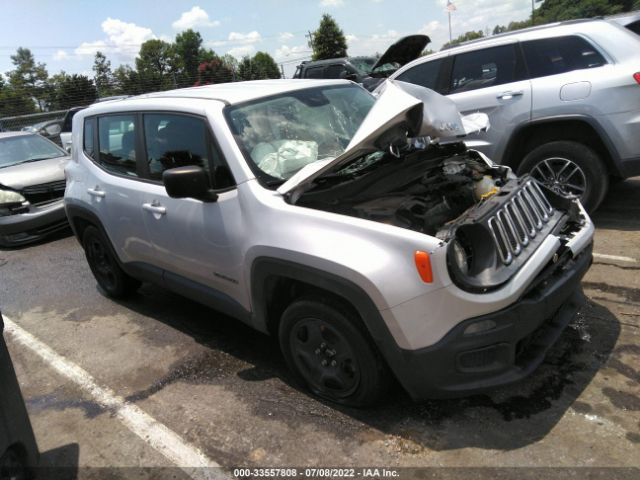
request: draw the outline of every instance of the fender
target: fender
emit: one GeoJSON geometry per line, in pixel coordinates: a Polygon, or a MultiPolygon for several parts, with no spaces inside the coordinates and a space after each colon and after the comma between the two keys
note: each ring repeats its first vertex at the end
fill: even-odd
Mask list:
{"type": "Polygon", "coordinates": [[[513,167],[514,159],[510,158],[517,148],[518,138],[522,132],[527,128],[556,122],[571,121],[580,121],[586,123],[595,130],[603,144],[611,160],[609,166],[613,173],[618,175],[621,173],[620,165],[621,161],[620,156],[614,143],[609,136],[596,119],[587,115],[579,114],[572,114],[570,115],[562,115],[542,117],[521,124],[516,127],[504,151],[502,163],[513,167]]]}

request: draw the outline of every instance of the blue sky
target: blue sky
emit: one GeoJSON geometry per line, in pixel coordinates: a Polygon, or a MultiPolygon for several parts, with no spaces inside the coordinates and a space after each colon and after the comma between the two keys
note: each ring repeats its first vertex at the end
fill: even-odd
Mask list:
{"type": "MultiPolygon", "coordinates": [[[[96,49],[103,51],[114,66],[133,62],[141,43],[151,38],[171,40],[182,30],[190,27],[200,32],[206,45],[220,54],[230,53],[238,57],[258,51],[267,51],[279,62],[284,63],[286,76],[290,76],[299,60],[311,56],[304,35],[317,27],[322,13],[331,13],[347,36],[350,55],[361,55],[384,51],[386,47],[402,36],[414,33],[425,33],[432,38],[431,48],[438,49],[449,38],[445,0],[237,0],[233,1],[133,0],[23,0],[17,1],[3,0],[0,18],[0,73],[13,69],[10,58],[18,46],[29,47],[38,61],[46,63],[50,74],[59,72],[92,74],[91,67],[96,49]]],[[[530,14],[531,0],[454,0],[457,9],[452,15],[453,37],[470,30],[491,29],[497,24],[505,24],[512,20],[522,20],[530,14]]]]}

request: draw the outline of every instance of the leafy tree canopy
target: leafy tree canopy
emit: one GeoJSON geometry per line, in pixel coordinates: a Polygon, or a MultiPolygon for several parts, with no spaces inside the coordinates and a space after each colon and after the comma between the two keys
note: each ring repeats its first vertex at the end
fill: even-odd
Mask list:
{"type": "Polygon", "coordinates": [[[313,51],[312,60],[322,60],[347,56],[347,48],[346,39],[343,32],[330,14],[324,14],[321,19],[319,27],[312,35],[310,45],[313,51]]]}

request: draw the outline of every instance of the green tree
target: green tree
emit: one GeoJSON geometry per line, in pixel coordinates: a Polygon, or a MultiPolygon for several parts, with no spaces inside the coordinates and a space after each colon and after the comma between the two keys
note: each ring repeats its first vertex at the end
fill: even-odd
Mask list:
{"type": "Polygon", "coordinates": [[[26,114],[35,112],[35,102],[27,95],[22,94],[18,92],[5,82],[3,77],[0,73],[0,117],[26,114]]]}
{"type": "Polygon", "coordinates": [[[113,73],[114,85],[113,93],[123,95],[136,95],[148,91],[146,87],[142,85],[139,73],[127,65],[121,65],[115,69],[113,73]]]}
{"type": "Polygon", "coordinates": [[[234,72],[220,57],[216,56],[212,59],[201,63],[198,68],[198,77],[195,83],[195,86],[230,82],[234,80],[234,72]]]}
{"type": "Polygon", "coordinates": [[[41,112],[46,107],[46,100],[48,92],[48,73],[46,69],[46,65],[42,63],[36,63],[32,53],[29,49],[20,47],[15,54],[10,57],[13,64],[16,68],[8,73],[9,84],[14,90],[16,95],[34,98],[41,112]]]}
{"type": "Polygon", "coordinates": [[[176,86],[176,80],[175,75],[177,71],[178,58],[173,45],[162,40],[156,39],[145,41],[141,46],[138,55],[135,61],[137,73],[146,91],[153,91],[162,90],[176,86]]]}
{"type": "Polygon", "coordinates": [[[496,25],[493,30],[491,34],[495,35],[503,33],[507,31],[507,27],[499,25],[496,25]]]}
{"type": "Polygon", "coordinates": [[[346,39],[343,32],[330,14],[324,14],[321,19],[319,27],[312,35],[309,44],[313,51],[312,60],[319,60],[343,57],[347,56],[347,48],[346,39]]]}
{"type": "Polygon", "coordinates": [[[464,42],[473,40],[484,37],[484,34],[482,30],[476,31],[470,31],[466,32],[458,37],[454,39],[450,42],[445,43],[442,48],[443,49],[453,46],[457,45],[464,42]]]}
{"type": "Polygon", "coordinates": [[[262,52],[257,52],[253,57],[245,56],[240,62],[238,66],[238,80],[275,79],[280,78],[280,71],[274,59],[268,53],[262,52]]]}
{"type": "Polygon", "coordinates": [[[199,32],[189,29],[177,34],[174,45],[175,53],[177,58],[178,82],[179,86],[187,86],[191,85],[196,81],[198,73],[198,67],[202,60],[201,55],[206,53],[202,48],[202,38],[199,32]]]}
{"type": "Polygon", "coordinates": [[[95,84],[97,91],[99,97],[111,96],[112,92],[113,74],[111,70],[111,63],[101,51],[97,51],[95,55],[93,67],[95,84]]]}
{"type": "Polygon", "coordinates": [[[53,94],[51,102],[51,108],[56,109],[67,109],[76,106],[83,106],[91,104],[96,100],[98,95],[96,87],[91,79],[87,76],[75,74],[69,75],[62,71],[59,75],[55,75],[52,79],[53,94]]]}

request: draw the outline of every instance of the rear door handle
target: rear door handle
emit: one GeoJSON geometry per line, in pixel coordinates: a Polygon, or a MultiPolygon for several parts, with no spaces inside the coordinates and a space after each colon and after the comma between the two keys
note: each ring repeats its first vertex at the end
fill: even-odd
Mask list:
{"type": "Polygon", "coordinates": [[[521,96],[524,95],[524,91],[507,91],[502,93],[497,96],[497,99],[507,100],[517,96],[521,96]]]}
{"type": "Polygon", "coordinates": [[[96,185],[96,187],[92,189],[93,188],[87,188],[87,193],[92,196],[97,197],[104,198],[105,196],[105,192],[101,190],[99,186],[96,185]]]}
{"type": "Polygon", "coordinates": [[[142,206],[143,209],[158,215],[165,215],[166,213],[166,207],[162,206],[162,205],[155,201],[151,203],[144,203],[142,206]]]}

